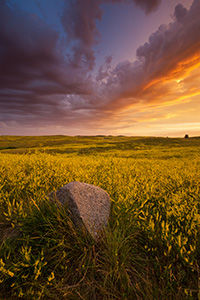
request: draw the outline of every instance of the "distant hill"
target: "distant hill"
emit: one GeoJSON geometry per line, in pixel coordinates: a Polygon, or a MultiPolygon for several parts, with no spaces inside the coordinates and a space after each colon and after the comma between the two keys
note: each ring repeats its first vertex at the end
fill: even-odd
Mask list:
{"type": "Polygon", "coordinates": [[[77,136],[52,135],[48,136],[0,136],[0,153],[25,153],[39,151],[51,153],[73,153],[84,154],[101,153],[110,151],[141,150],[149,150],[152,148],[164,148],[191,147],[200,147],[200,137],[180,138],[151,137],[123,136],[110,136],[101,135],[93,136],[77,136]]]}

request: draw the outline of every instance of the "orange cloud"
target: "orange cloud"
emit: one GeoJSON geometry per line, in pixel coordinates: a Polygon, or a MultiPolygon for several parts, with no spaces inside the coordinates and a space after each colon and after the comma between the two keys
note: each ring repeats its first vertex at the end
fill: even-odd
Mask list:
{"type": "Polygon", "coordinates": [[[199,0],[194,1],[189,11],[180,4],[176,7],[174,15],[174,21],[168,25],[161,25],[156,32],[151,35],[148,42],[138,48],[137,53],[138,60],[134,62],[125,61],[117,65],[115,69],[111,72],[107,79],[107,83],[102,85],[105,91],[107,91],[110,98],[101,109],[104,110],[109,110],[114,113],[118,111],[130,108],[135,107],[139,104],[148,105],[152,103],[159,106],[167,105],[182,101],[199,94],[200,62],[200,41],[199,37],[200,27],[200,4],[199,0]],[[190,81],[190,77],[195,79],[190,81]]]}

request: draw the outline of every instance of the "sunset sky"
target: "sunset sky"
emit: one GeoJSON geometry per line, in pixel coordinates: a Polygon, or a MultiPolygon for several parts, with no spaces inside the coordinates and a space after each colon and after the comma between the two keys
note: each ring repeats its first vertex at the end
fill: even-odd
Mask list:
{"type": "Polygon", "coordinates": [[[46,135],[53,134],[76,135],[99,135],[166,136],[200,136],[200,0],[0,0],[0,135],[46,135]]]}

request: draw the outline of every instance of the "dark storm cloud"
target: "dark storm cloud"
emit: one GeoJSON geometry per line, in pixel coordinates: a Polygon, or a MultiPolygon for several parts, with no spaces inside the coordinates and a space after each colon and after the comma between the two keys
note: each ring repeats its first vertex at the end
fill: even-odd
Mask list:
{"type": "Polygon", "coordinates": [[[181,4],[179,4],[175,7],[174,16],[177,20],[179,22],[180,22],[184,21],[184,17],[185,18],[187,13],[187,9],[181,4]]]}
{"type": "Polygon", "coordinates": [[[13,9],[6,5],[6,1],[0,1],[0,121],[7,122],[13,120],[22,124],[33,126],[35,124],[82,125],[85,121],[89,126],[108,119],[115,111],[141,101],[148,102],[160,97],[166,93],[166,89],[162,88],[161,83],[181,75],[189,69],[200,63],[200,41],[199,37],[200,27],[200,0],[195,0],[190,10],[185,9],[180,3],[175,9],[173,22],[168,25],[161,25],[157,31],[151,35],[148,42],[138,48],[137,53],[137,58],[135,62],[126,61],[119,64],[113,69],[111,69],[112,56],[105,57],[104,65],[99,67],[98,74],[94,80],[89,73],[95,66],[95,59],[93,47],[98,41],[99,33],[96,27],[96,21],[102,18],[101,3],[136,3],[148,13],[157,8],[161,1],[117,0],[77,0],[75,1],[67,1],[62,16],[62,22],[66,35],[66,40],[60,38],[59,33],[44,22],[37,15],[25,13],[19,10],[17,6],[13,9]]]}
{"type": "MultiPolygon", "coordinates": [[[[66,6],[64,9],[61,21],[67,36],[66,40],[60,38],[59,32],[48,25],[39,17],[35,14],[31,14],[21,10],[17,5],[13,6],[9,6],[6,1],[2,0],[0,3],[0,101],[1,108],[0,113],[0,118],[8,121],[13,119],[18,121],[25,122],[27,115],[27,121],[35,118],[38,122],[41,116],[43,116],[44,121],[57,119],[60,122],[68,120],[72,117],[71,112],[73,112],[75,120],[77,116],[74,112],[82,109],[86,112],[100,106],[100,95],[93,96],[93,88],[98,88],[88,75],[88,71],[92,70],[95,64],[95,59],[93,47],[98,41],[99,33],[96,27],[96,21],[102,19],[102,11],[100,5],[105,2],[131,2],[133,1],[103,0],[84,0],[66,1],[66,6]]],[[[111,57],[107,57],[103,66],[99,70],[98,81],[109,76],[111,57]]],[[[158,2],[144,0],[139,2],[137,0],[134,2],[144,8],[147,12],[156,7],[158,2]]],[[[37,0],[36,3],[42,9],[37,0]]],[[[84,116],[83,110],[80,116],[84,116]]]]}
{"type": "Polygon", "coordinates": [[[43,91],[46,87],[47,94],[52,83],[51,89],[55,89],[56,94],[60,89],[60,93],[84,92],[83,83],[79,75],[80,85],[77,81],[77,74],[73,73],[65,60],[59,40],[59,34],[47,25],[35,15],[26,14],[20,11],[15,6],[15,10],[11,9],[2,2],[0,5],[0,81],[0,88],[25,89],[32,90],[37,93],[40,86],[43,91]]]}
{"type": "Polygon", "coordinates": [[[96,28],[95,20],[101,20],[102,14],[100,7],[100,1],[88,0],[78,0],[74,1],[70,1],[70,7],[67,1],[63,14],[62,19],[62,23],[65,30],[67,34],[69,41],[75,42],[72,47],[73,53],[71,56],[71,62],[73,66],[84,65],[86,68],[93,69],[95,60],[94,52],[92,48],[96,42],[96,38],[99,34],[96,28]]]}
{"type": "Polygon", "coordinates": [[[59,33],[42,21],[37,15],[25,13],[19,10],[17,6],[13,8],[7,6],[5,1],[1,1],[0,4],[0,94],[0,117],[5,116],[4,112],[13,112],[12,117],[9,113],[10,118],[16,118],[15,113],[22,116],[24,113],[33,114],[37,117],[41,110],[42,104],[47,111],[59,106],[62,111],[59,99],[54,96],[61,95],[61,101],[63,96],[73,94],[82,95],[91,93],[91,88],[90,79],[88,79],[83,68],[74,69],[67,60],[64,51],[64,47],[60,40],[59,33]],[[49,99],[44,97],[50,95],[49,99]]]}
{"type": "Polygon", "coordinates": [[[143,1],[139,0],[131,0],[134,2],[139,6],[144,9],[146,13],[149,13],[156,9],[157,9],[161,2],[161,0],[141,0],[143,1]]]}
{"type": "Polygon", "coordinates": [[[108,2],[113,3],[131,3],[131,2],[136,4],[142,8],[146,13],[149,13],[156,9],[157,9],[161,2],[161,0],[103,0],[100,2],[110,3],[108,2]]]}
{"type": "Polygon", "coordinates": [[[62,19],[62,23],[65,30],[67,34],[69,42],[71,42],[72,52],[70,56],[71,65],[74,67],[83,66],[89,70],[93,70],[95,63],[95,57],[94,52],[92,47],[97,43],[100,35],[96,27],[96,21],[101,20],[103,13],[101,9],[100,5],[104,3],[134,3],[141,7],[147,13],[149,13],[157,8],[162,0],[95,0],[97,1],[91,0],[71,0],[66,3],[65,8],[63,12],[62,19]]]}

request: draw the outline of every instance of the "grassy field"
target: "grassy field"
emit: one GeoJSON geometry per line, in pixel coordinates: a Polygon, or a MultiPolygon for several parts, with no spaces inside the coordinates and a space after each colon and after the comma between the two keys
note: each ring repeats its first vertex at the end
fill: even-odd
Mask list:
{"type": "Polygon", "coordinates": [[[29,299],[45,299],[63,300],[67,299],[104,300],[118,299],[155,300],[200,299],[200,142],[200,138],[178,139],[165,138],[110,136],[78,137],[56,136],[32,137],[0,136],[0,300],[29,299]],[[110,222],[104,237],[97,244],[85,232],[77,231],[67,214],[67,207],[59,208],[45,198],[47,194],[74,180],[97,185],[109,193],[112,200],[110,222]]]}

